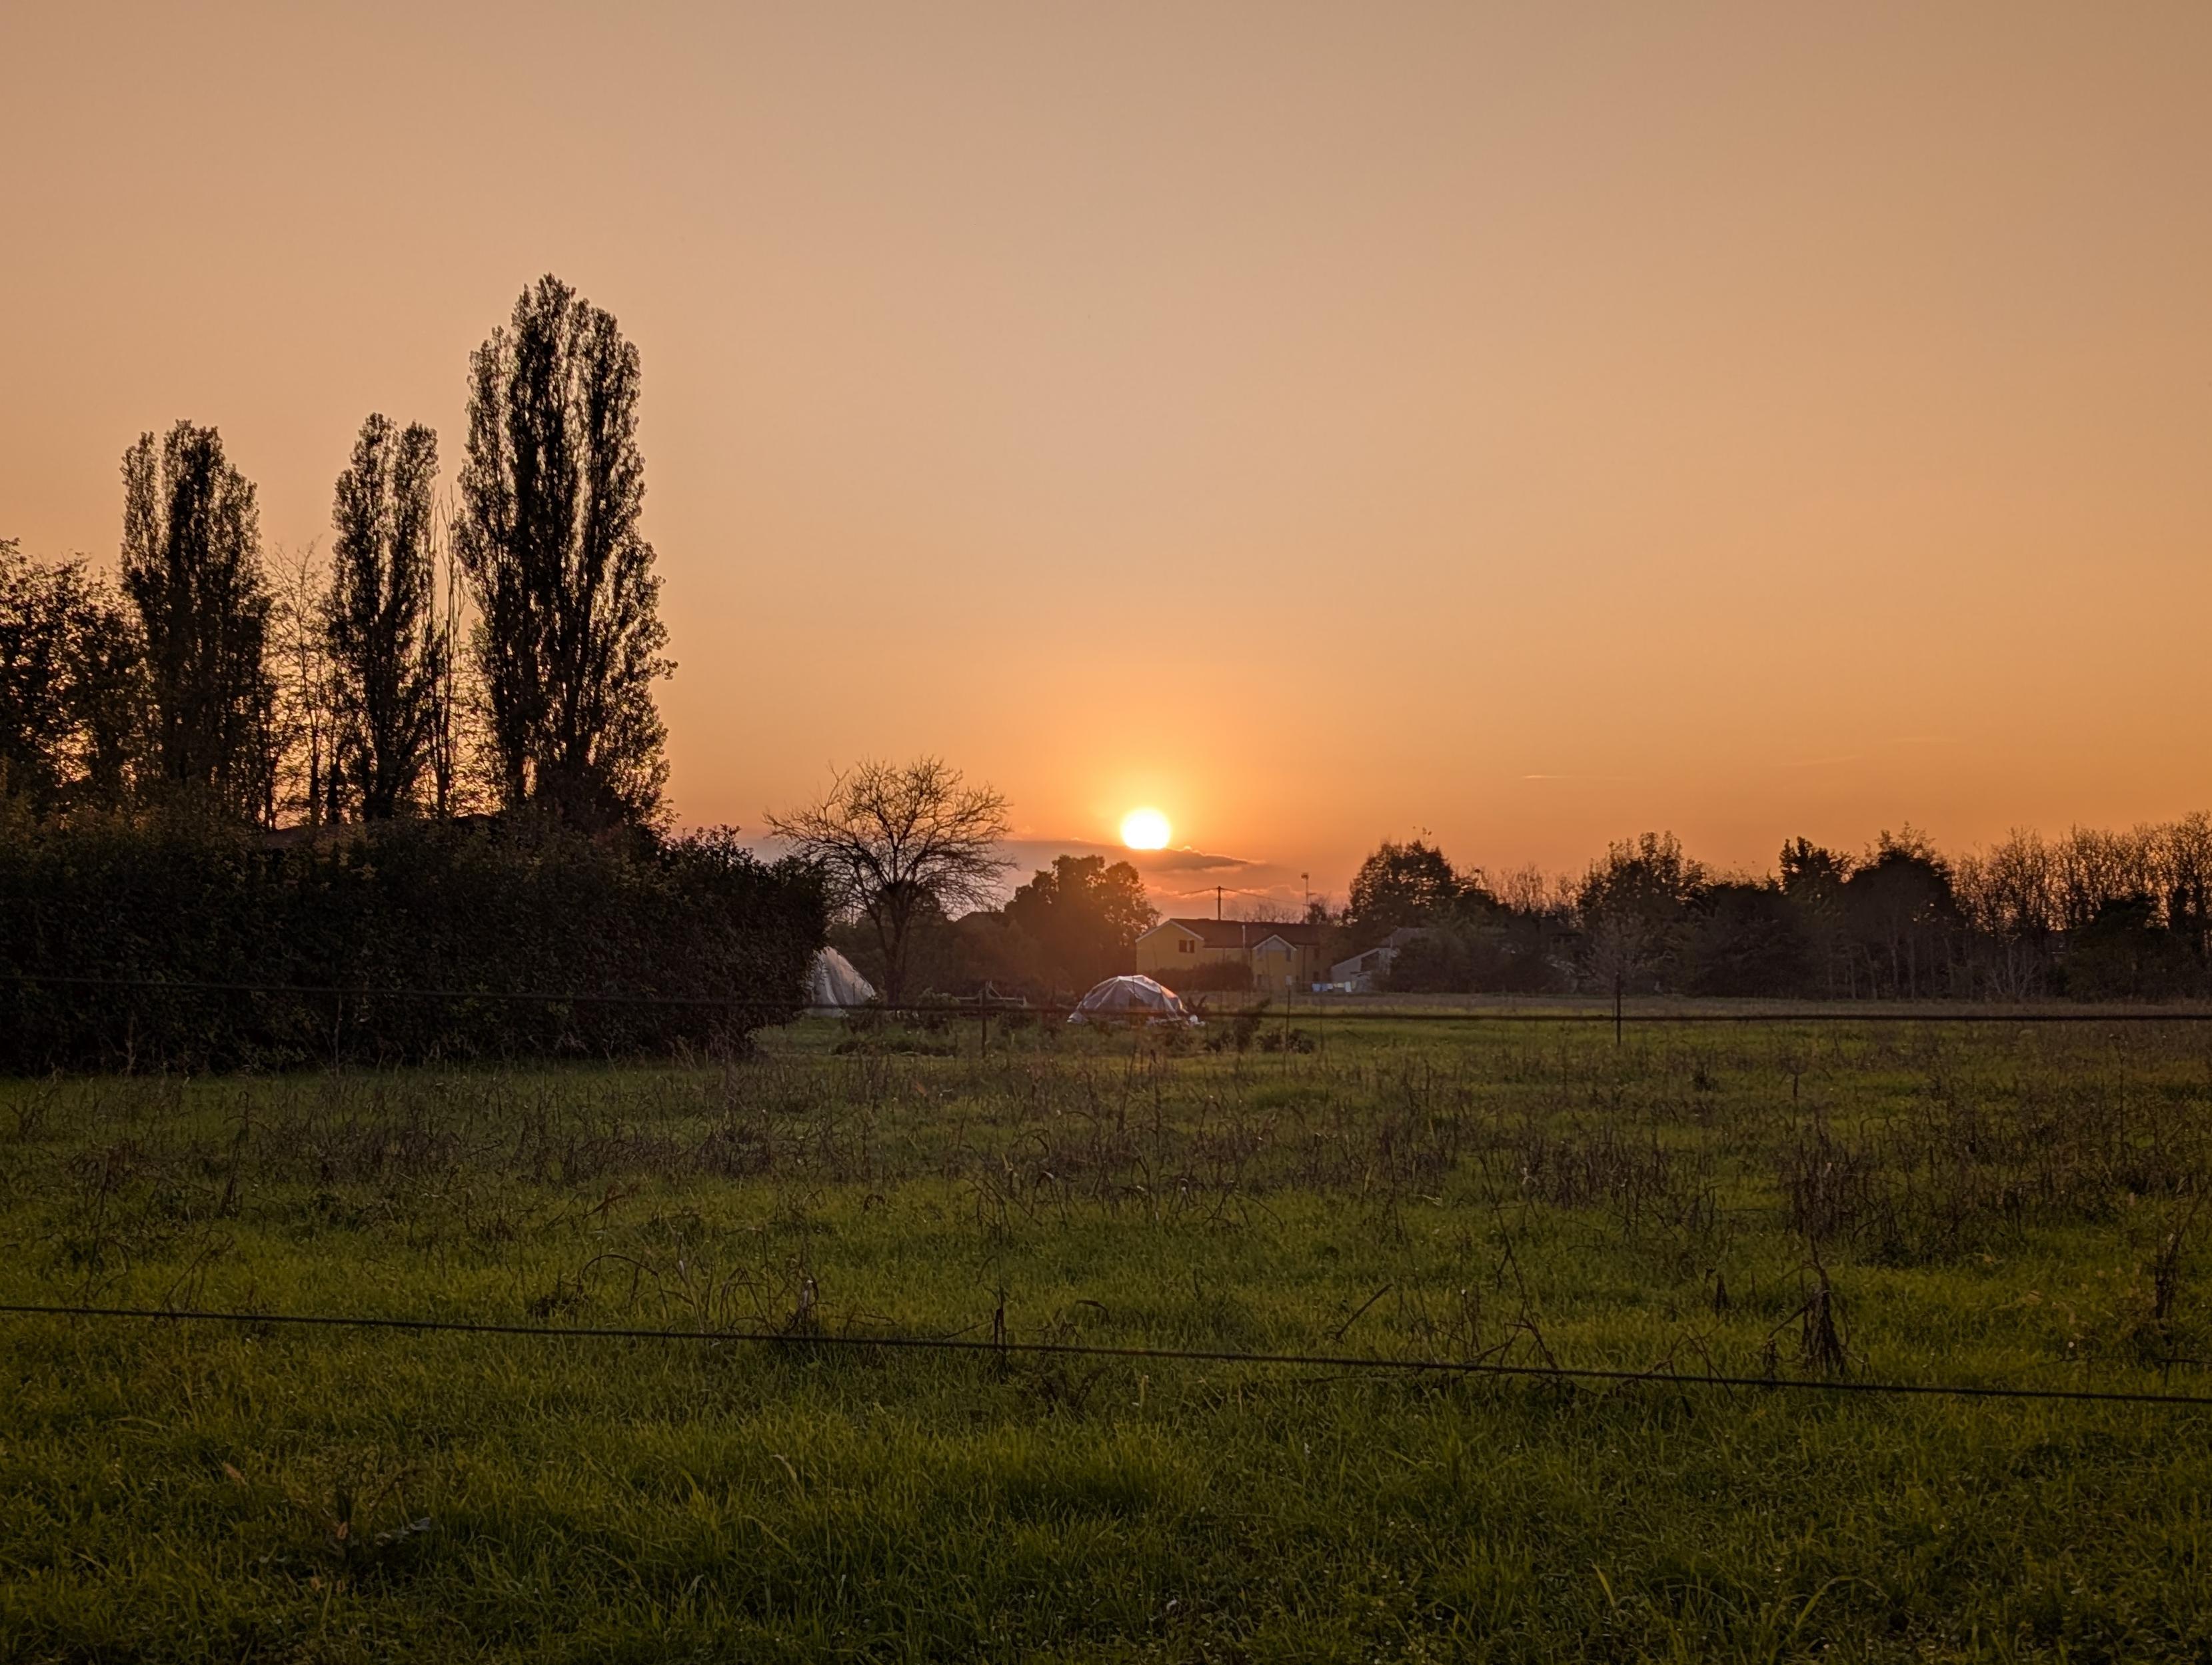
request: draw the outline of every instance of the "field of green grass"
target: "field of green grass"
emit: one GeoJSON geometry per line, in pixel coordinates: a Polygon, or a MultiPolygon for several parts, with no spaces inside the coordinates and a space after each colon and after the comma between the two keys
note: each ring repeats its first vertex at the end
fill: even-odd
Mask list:
{"type": "Polygon", "coordinates": [[[0,1083],[0,1300],[781,1333],[781,1341],[611,1341],[0,1316],[0,1656],[10,1660],[2148,1660],[2212,1656],[2212,1412],[2185,1407],[1861,1396],[1669,1383],[1669,1373],[2212,1392],[2212,1274],[2194,1204],[2212,1176],[2212,1024],[1631,1026],[1342,1020],[1213,1050],[1196,1037],[957,1026],[921,1036],[803,1023],[732,1063],[0,1083]],[[870,1334],[1307,1353],[1648,1371],[1634,1383],[823,1345],[811,1336],[870,1334]]]}

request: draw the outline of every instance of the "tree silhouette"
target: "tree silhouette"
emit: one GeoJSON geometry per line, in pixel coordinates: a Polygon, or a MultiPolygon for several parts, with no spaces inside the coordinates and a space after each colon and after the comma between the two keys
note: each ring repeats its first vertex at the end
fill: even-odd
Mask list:
{"type": "Polygon", "coordinates": [[[498,795],[507,808],[535,802],[583,822],[656,820],[665,780],[665,733],[650,685],[668,672],[652,548],[637,530],[645,487],[635,427],[640,377],[638,354],[611,318],[549,275],[519,298],[508,328],[496,331],[472,357],[467,449],[454,542],[482,615],[473,644],[483,687],[498,795]]]}
{"type": "Polygon", "coordinates": [[[1963,923],[1948,863],[1926,839],[1908,826],[1897,834],[1883,830],[1875,851],[1856,867],[1842,889],[1847,917],[1856,947],[1876,995],[1894,998],[1913,998],[1945,993],[1954,940],[1963,923]]]}
{"type": "Polygon", "coordinates": [[[1108,863],[1102,856],[1062,855],[1016,890],[1003,909],[1004,918],[1037,946],[1054,982],[1079,990],[1133,966],[1133,948],[1139,935],[1152,927],[1158,917],[1145,892],[1140,874],[1127,862],[1108,863]]]}
{"type": "Polygon", "coordinates": [[[1600,987],[1637,993],[1663,985],[1672,975],[1690,905],[1706,885],[1703,866],[1686,855],[1674,833],[1646,833],[1635,839],[1613,843],[1604,858],[1593,863],[1577,889],[1577,905],[1583,922],[1585,960],[1591,976],[1600,987]]]}
{"type": "Polygon", "coordinates": [[[1438,847],[1418,839],[1401,843],[1386,839],[1364,859],[1351,883],[1346,915],[1359,942],[1379,941],[1394,929],[1433,923],[1453,912],[1480,887],[1480,875],[1461,875],[1438,847]]]}
{"type": "Polygon", "coordinates": [[[76,803],[113,804],[128,790],[139,702],[134,696],[139,657],[136,635],[111,589],[76,561],[52,566],[27,559],[15,540],[0,540],[0,792],[16,796],[39,815],[76,803]]]}
{"type": "Polygon", "coordinates": [[[436,435],[421,424],[401,430],[380,414],[363,422],[349,464],[337,481],[331,584],[323,608],[323,630],[335,694],[337,797],[369,820],[390,819],[416,804],[439,730],[447,645],[435,607],[433,493],[437,469],[436,435]]]}
{"type": "Polygon", "coordinates": [[[869,760],[836,778],[822,798],[788,816],[769,816],[770,829],[822,871],[834,907],[866,920],[883,954],[884,999],[894,1005],[906,998],[910,948],[917,924],[960,906],[979,907],[989,900],[1006,865],[995,849],[1007,831],[1006,799],[988,787],[967,787],[960,772],[937,759],[925,757],[902,767],[869,760]]]}
{"type": "Polygon", "coordinates": [[[138,617],[145,652],[152,760],[159,777],[182,795],[223,812],[264,822],[273,817],[275,785],[274,681],[266,658],[272,601],[261,567],[255,487],[226,459],[217,430],[179,421],[157,448],[147,433],[124,457],[125,512],[121,566],[123,587],[138,617]]]}

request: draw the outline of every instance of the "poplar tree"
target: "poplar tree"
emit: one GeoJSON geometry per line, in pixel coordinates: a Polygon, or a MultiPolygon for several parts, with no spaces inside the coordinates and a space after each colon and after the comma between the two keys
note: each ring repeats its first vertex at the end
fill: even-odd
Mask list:
{"type": "Polygon", "coordinates": [[[391,819],[416,806],[441,726],[441,699],[446,687],[446,638],[435,606],[434,507],[437,447],[434,432],[417,423],[402,430],[380,413],[363,422],[349,465],[336,482],[331,584],[322,608],[322,632],[331,673],[334,719],[331,799],[369,820],[391,819]]]}
{"type": "Polygon", "coordinates": [[[255,488],[226,458],[217,431],[179,420],[159,445],[149,432],[124,457],[125,509],[121,559],[122,589],[137,613],[144,649],[151,760],[156,776],[180,796],[225,813],[265,823],[274,817],[276,772],[275,683],[267,659],[272,600],[262,568],[255,488]]]}
{"type": "Polygon", "coordinates": [[[507,808],[533,802],[584,823],[658,820],[665,778],[665,730],[652,697],[652,682],[668,674],[653,551],[637,530],[645,483],[635,430],[640,377],[638,355],[613,318],[548,275],[520,295],[507,328],[496,331],[472,356],[467,444],[454,545],[480,614],[473,644],[484,699],[496,794],[507,808]]]}

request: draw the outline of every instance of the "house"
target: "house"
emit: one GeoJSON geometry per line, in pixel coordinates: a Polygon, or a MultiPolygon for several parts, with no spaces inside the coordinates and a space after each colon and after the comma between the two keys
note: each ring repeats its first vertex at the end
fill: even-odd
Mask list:
{"type": "Polygon", "coordinates": [[[1199,968],[1234,965],[1248,969],[1255,991],[1279,995],[1307,989],[1323,979],[1322,926],[1313,923],[1170,917],[1139,936],[1135,944],[1136,970],[1173,988],[1199,968]]]}
{"type": "Polygon", "coordinates": [[[1351,992],[1375,992],[1387,977],[1399,952],[1406,943],[1435,934],[1430,928],[1401,927],[1393,930],[1383,942],[1361,954],[1335,963],[1328,970],[1328,983],[1351,992]]]}

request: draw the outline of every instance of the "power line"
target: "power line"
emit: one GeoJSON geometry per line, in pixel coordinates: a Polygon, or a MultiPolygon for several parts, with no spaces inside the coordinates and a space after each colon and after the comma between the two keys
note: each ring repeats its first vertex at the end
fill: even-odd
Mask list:
{"type": "Polygon", "coordinates": [[[1226,1364],[1631,1384],[2015,1401],[2136,1404],[2212,1408],[2212,1396],[2119,1390],[2042,1389],[1959,1383],[1801,1378],[1443,1360],[1319,1353],[1265,1353],[1235,1350],[988,1340],[961,1337],[731,1329],[676,1330],[641,1327],[560,1326],[410,1317],[0,1303],[0,1313],[19,1316],[183,1322],[493,1335],[535,1339],[765,1344],[1126,1360],[1226,1364]]]}

